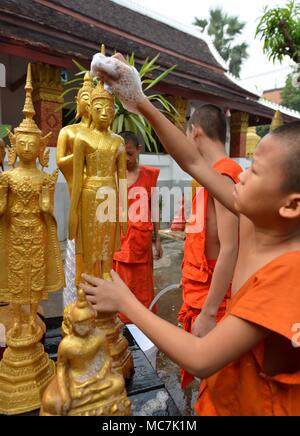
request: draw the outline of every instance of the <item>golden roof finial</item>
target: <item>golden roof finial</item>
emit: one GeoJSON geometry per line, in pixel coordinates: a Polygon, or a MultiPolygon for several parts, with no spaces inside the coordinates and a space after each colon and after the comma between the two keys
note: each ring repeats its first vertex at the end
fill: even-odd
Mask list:
{"type": "Polygon", "coordinates": [[[105,56],[106,55],[106,51],[105,46],[104,44],[101,44],[100,49],[100,53],[104,55],[105,56]]]}

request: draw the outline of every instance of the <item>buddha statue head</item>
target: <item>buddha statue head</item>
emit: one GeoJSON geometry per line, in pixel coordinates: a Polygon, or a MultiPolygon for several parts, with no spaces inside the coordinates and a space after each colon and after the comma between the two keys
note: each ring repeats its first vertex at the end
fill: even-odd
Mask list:
{"type": "Polygon", "coordinates": [[[25,118],[24,118],[19,127],[15,128],[13,133],[9,132],[9,136],[11,145],[9,152],[8,162],[13,167],[18,156],[21,162],[26,163],[36,162],[37,157],[39,160],[40,164],[44,167],[48,166],[49,157],[49,153],[45,152],[45,149],[51,136],[51,132],[44,137],[42,137],[42,133],[33,119],[35,112],[32,100],[32,91],[33,91],[31,75],[31,66],[29,63],[25,88],[26,94],[23,112],[25,118]]]}
{"type": "Polygon", "coordinates": [[[90,73],[88,72],[84,75],[84,80],[83,85],[79,91],[76,97],[77,111],[76,115],[76,119],[82,118],[83,116],[90,117],[90,106],[91,94],[93,90],[93,81],[90,73]]]}
{"type": "Polygon", "coordinates": [[[95,311],[89,303],[86,298],[85,292],[80,288],[77,293],[77,301],[72,307],[69,314],[73,332],[79,336],[83,337],[88,335],[95,327],[96,313],[95,311]]]}
{"type": "Polygon", "coordinates": [[[91,114],[93,123],[95,128],[101,131],[104,131],[109,129],[113,121],[115,112],[114,102],[114,98],[112,94],[107,90],[102,82],[99,82],[95,89],[93,91],[91,97],[91,114]]]}

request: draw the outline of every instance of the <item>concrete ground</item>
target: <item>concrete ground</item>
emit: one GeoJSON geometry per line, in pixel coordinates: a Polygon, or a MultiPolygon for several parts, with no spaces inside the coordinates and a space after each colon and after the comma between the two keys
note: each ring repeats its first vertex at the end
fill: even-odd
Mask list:
{"type": "MultiPolygon", "coordinates": [[[[195,381],[183,392],[180,386],[180,372],[178,366],[171,362],[164,353],[158,351],[157,360],[157,372],[162,379],[177,405],[182,415],[190,416],[194,414],[193,407],[197,399],[199,382],[195,381]]],[[[183,240],[173,240],[168,238],[162,237],[162,241],[164,253],[163,259],[154,262],[154,275],[156,291],[157,292],[172,284],[180,283],[181,277],[181,267],[183,248],[183,240]]],[[[158,300],[158,315],[177,326],[177,315],[182,303],[181,289],[169,292],[158,300]]],[[[47,317],[61,316],[63,304],[62,299],[62,291],[49,294],[49,299],[43,303],[44,315],[47,317]]],[[[62,244],[62,253],[64,257],[65,244],[62,244]]]]}

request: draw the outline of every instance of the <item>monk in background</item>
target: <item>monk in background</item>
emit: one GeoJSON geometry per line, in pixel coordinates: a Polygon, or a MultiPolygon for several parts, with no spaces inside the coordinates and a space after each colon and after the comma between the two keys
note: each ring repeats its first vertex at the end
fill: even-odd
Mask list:
{"type": "MultiPolygon", "coordinates": [[[[225,315],[227,301],[231,295],[231,283],[238,253],[238,237],[239,221],[237,217],[213,198],[205,188],[201,187],[196,190],[192,203],[192,216],[187,227],[182,270],[183,304],[177,318],[182,324],[185,331],[191,332],[195,335],[201,337],[209,333],[225,315]]],[[[233,189],[239,175],[242,171],[241,167],[227,156],[225,149],[226,134],[227,128],[226,118],[222,110],[216,106],[210,104],[206,104],[194,111],[187,125],[187,137],[197,148],[207,163],[231,183],[233,189]]],[[[184,389],[194,380],[193,376],[182,370],[181,384],[184,389]]]]}
{"type": "MultiPolygon", "coordinates": [[[[121,250],[114,253],[114,268],[136,297],[145,307],[149,307],[154,297],[153,261],[152,244],[152,234],[154,229],[155,243],[155,260],[160,259],[163,253],[159,232],[160,222],[151,222],[151,190],[156,187],[158,177],[161,170],[152,167],[139,165],[138,159],[141,148],[137,136],[130,132],[124,132],[119,135],[125,140],[128,189],[128,205],[129,211],[128,230],[126,235],[121,237],[121,250]],[[143,204],[146,207],[140,207],[139,204],[143,204]],[[136,218],[132,215],[136,211],[136,218]]],[[[132,323],[125,315],[120,313],[119,316],[123,323],[132,323]]]]}

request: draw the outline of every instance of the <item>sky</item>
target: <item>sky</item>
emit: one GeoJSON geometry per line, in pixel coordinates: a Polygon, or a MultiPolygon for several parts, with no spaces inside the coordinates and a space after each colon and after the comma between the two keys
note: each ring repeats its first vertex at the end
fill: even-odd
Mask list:
{"type": "Polygon", "coordinates": [[[257,90],[258,92],[284,86],[285,80],[291,70],[290,66],[294,63],[287,57],[281,64],[268,61],[267,57],[263,52],[263,44],[259,39],[255,39],[255,31],[258,23],[257,19],[262,15],[263,6],[267,6],[271,8],[278,6],[284,6],[288,0],[250,0],[246,1],[238,0],[146,0],[130,0],[132,4],[135,3],[141,7],[151,10],[159,14],[186,25],[192,24],[196,16],[199,18],[208,18],[210,8],[220,7],[230,15],[238,16],[240,20],[246,22],[242,37],[241,42],[245,40],[249,46],[249,58],[244,62],[241,72],[242,85],[249,86],[257,90]]]}

